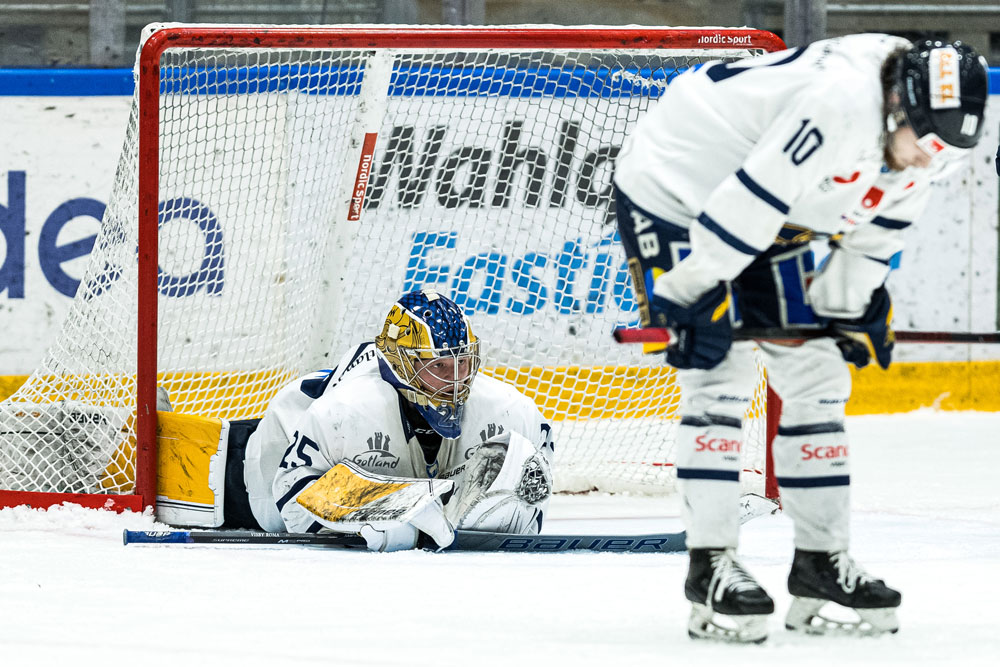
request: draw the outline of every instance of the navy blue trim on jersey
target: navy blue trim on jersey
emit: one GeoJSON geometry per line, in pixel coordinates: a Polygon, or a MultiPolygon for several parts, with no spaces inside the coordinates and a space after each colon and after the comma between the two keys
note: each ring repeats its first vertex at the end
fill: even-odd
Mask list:
{"type": "MultiPolygon", "coordinates": [[[[738,63],[721,63],[712,66],[706,69],[706,75],[714,82],[719,82],[737,75],[741,73],[753,70],[755,66],[742,66],[738,63]]],[[[789,50],[789,55],[773,63],[764,66],[769,67],[782,65],[793,61],[800,57],[805,51],[805,48],[797,47],[789,50]]]]}
{"type": "Polygon", "coordinates": [[[304,477],[295,482],[286,494],[279,499],[275,503],[279,513],[282,511],[285,505],[308,485],[322,476],[320,475],[311,475],[304,477]]]}
{"type": "Polygon", "coordinates": [[[542,447],[547,446],[554,454],[554,442],[552,438],[552,430],[550,425],[544,422],[540,424],[540,429],[542,436],[542,447]]]}
{"type": "Polygon", "coordinates": [[[846,486],[850,486],[850,479],[849,475],[839,475],[835,476],[799,477],[776,477],[780,487],[789,488],[818,488],[823,487],[846,486]]]}
{"type": "Polygon", "coordinates": [[[397,391],[396,393],[398,400],[399,417],[405,439],[408,443],[416,434],[415,431],[409,420],[406,407],[408,403],[401,393],[397,391]]]}
{"type": "Polygon", "coordinates": [[[891,256],[889,259],[884,259],[876,257],[869,255],[864,255],[866,258],[878,263],[891,267],[892,260],[891,256]]]}
{"type": "Polygon", "coordinates": [[[724,242],[740,252],[749,255],[756,257],[761,251],[744,242],[726,230],[713,219],[703,212],[699,217],[698,220],[705,228],[715,234],[724,242]]]}
{"type": "Polygon", "coordinates": [[[690,468],[677,468],[677,477],[680,479],[694,479],[739,482],[739,470],[723,470],[690,468]]]}
{"type": "Polygon", "coordinates": [[[843,422],[827,422],[794,426],[779,426],[778,431],[778,436],[795,436],[812,435],[828,433],[842,433],[845,431],[843,422]]]}
{"type": "Polygon", "coordinates": [[[754,180],[741,168],[736,172],[736,176],[741,183],[752,193],[766,203],[784,215],[789,213],[790,207],[777,197],[764,188],[754,180]]]}
{"type": "Polygon", "coordinates": [[[326,373],[324,377],[309,378],[302,381],[299,388],[302,393],[314,400],[319,398],[325,391],[328,385],[335,374],[337,369],[322,369],[316,373],[326,373]]]}
{"type": "Polygon", "coordinates": [[[889,229],[901,230],[909,227],[912,223],[908,221],[893,219],[880,216],[876,216],[871,220],[872,224],[889,229]]]}

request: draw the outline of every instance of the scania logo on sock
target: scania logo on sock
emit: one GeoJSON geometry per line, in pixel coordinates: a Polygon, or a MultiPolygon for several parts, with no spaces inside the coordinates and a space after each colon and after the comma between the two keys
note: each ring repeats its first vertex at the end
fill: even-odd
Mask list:
{"type": "Polygon", "coordinates": [[[696,451],[727,452],[741,452],[741,441],[733,439],[719,438],[708,438],[703,434],[696,437],[696,451]]]}
{"type": "Polygon", "coordinates": [[[368,451],[354,456],[350,461],[367,470],[394,469],[398,466],[399,458],[389,452],[390,437],[380,432],[375,432],[367,441],[368,451]]]}
{"type": "Polygon", "coordinates": [[[834,459],[848,456],[848,449],[847,445],[827,446],[814,445],[806,443],[801,446],[802,458],[805,461],[815,459],[834,459]]]}

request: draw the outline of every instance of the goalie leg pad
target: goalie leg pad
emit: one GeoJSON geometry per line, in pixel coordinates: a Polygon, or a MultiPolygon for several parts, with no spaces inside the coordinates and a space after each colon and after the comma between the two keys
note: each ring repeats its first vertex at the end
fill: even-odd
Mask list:
{"type": "Polygon", "coordinates": [[[161,411],[157,416],[157,519],[171,525],[209,528],[222,526],[224,522],[225,492],[225,476],[227,467],[229,422],[225,420],[161,411]]]}
{"type": "Polygon", "coordinates": [[[369,472],[348,460],[338,464],[298,495],[295,501],[315,516],[320,524],[335,532],[359,533],[368,540],[370,549],[383,551],[413,548],[417,544],[418,531],[426,533],[441,547],[447,547],[454,539],[454,530],[444,513],[441,497],[454,489],[454,482],[447,480],[390,477],[369,472]]]}
{"type": "Polygon", "coordinates": [[[458,529],[526,534],[539,532],[542,517],[551,494],[552,480],[548,462],[531,441],[517,433],[510,432],[496,436],[479,447],[470,460],[459,491],[447,506],[447,514],[458,529]]]}

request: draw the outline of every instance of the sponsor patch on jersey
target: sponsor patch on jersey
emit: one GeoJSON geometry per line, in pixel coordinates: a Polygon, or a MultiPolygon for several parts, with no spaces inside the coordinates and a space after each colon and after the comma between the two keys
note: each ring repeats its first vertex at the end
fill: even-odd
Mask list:
{"type": "Polygon", "coordinates": [[[958,55],[956,50],[951,46],[932,49],[930,53],[929,64],[930,92],[930,107],[935,110],[942,109],[957,108],[961,106],[960,97],[961,93],[958,69],[958,55]]]}
{"type": "Polygon", "coordinates": [[[380,432],[375,432],[373,436],[367,439],[368,451],[353,456],[350,460],[362,468],[370,471],[393,470],[398,466],[399,458],[389,451],[390,437],[380,432]]]}
{"type": "Polygon", "coordinates": [[[875,208],[881,201],[885,191],[873,186],[869,190],[862,199],[862,206],[867,209],[875,208]]]}
{"type": "Polygon", "coordinates": [[[858,179],[860,175],[860,171],[856,171],[848,177],[836,176],[831,177],[833,181],[840,184],[845,184],[852,183],[858,179]]]}
{"type": "Polygon", "coordinates": [[[927,154],[936,159],[942,159],[950,161],[960,158],[970,150],[950,145],[943,140],[935,133],[931,132],[917,139],[916,143],[919,148],[927,154]]]}

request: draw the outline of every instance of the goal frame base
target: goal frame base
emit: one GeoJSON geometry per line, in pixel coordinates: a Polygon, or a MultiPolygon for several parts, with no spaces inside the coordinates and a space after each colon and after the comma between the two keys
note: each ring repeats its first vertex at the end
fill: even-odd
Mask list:
{"type": "Polygon", "coordinates": [[[151,500],[146,500],[142,496],[131,494],[93,494],[71,493],[35,492],[0,490],[0,509],[21,506],[26,506],[36,509],[45,509],[66,503],[74,504],[91,509],[101,509],[117,512],[130,511],[140,513],[153,504],[151,500]]]}

